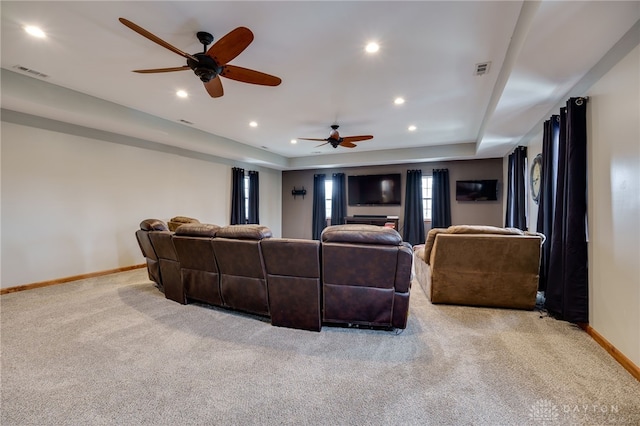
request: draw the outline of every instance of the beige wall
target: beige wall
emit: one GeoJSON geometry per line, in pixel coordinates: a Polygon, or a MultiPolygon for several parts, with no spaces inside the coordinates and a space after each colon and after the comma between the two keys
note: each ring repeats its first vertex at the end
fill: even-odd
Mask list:
{"type": "MultiPolygon", "coordinates": [[[[229,224],[231,164],[213,162],[48,130],[2,121],[1,126],[1,172],[2,194],[1,288],[11,287],[140,264],[144,262],[134,234],[141,220],[148,218],[167,219],[176,215],[192,216],[206,223],[229,224]]],[[[281,171],[251,167],[260,172],[260,222],[270,227],[276,236],[280,236],[281,208],[281,171]]]]}
{"type": "Polygon", "coordinates": [[[282,237],[297,238],[312,238],[313,180],[314,174],[324,174],[329,179],[333,173],[343,172],[347,175],[366,174],[402,173],[402,206],[347,206],[347,215],[394,215],[400,218],[400,231],[404,225],[404,208],[406,173],[408,169],[421,169],[424,175],[431,175],[433,169],[445,168],[449,169],[450,179],[452,224],[478,224],[502,226],[504,221],[503,212],[503,166],[501,158],[493,159],[411,164],[314,170],[284,171],[282,175],[282,237]],[[489,202],[456,202],[455,197],[455,180],[499,179],[498,200],[489,202]],[[303,186],[308,191],[304,199],[300,195],[294,198],[290,192],[295,188],[300,190],[303,186]]]}
{"type": "Polygon", "coordinates": [[[588,91],[588,205],[590,316],[590,325],[636,364],[640,365],[640,47],[636,47],[588,91]]]}

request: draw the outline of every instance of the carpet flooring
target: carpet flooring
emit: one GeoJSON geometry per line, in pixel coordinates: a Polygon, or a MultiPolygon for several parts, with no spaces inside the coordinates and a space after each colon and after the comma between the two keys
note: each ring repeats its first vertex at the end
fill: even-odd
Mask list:
{"type": "Polygon", "coordinates": [[[265,319],[196,304],[183,306],[166,299],[146,277],[146,270],[140,269],[86,280],[3,295],[0,299],[1,425],[473,425],[640,425],[640,384],[578,327],[529,311],[431,305],[417,283],[413,284],[407,330],[395,332],[325,326],[320,333],[271,326],[265,319]]]}

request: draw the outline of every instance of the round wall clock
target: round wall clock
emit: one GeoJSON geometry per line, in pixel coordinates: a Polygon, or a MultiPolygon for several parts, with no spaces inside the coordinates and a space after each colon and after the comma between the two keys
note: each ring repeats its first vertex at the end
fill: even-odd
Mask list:
{"type": "Polygon", "coordinates": [[[541,186],[542,168],[542,155],[538,154],[534,159],[531,167],[530,174],[531,194],[533,199],[536,204],[539,202],[540,190],[541,186]]]}

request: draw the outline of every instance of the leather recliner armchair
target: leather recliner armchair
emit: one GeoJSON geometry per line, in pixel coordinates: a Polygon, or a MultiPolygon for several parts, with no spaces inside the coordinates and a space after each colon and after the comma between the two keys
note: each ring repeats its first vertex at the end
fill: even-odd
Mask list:
{"type": "Polygon", "coordinates": [[[371,225],[337,225],[327,227],[321,235],[322,245],[322,257],[323,321],[329,323],[355,324],[405,329],[407,324],[411,279],[412,250],[408,244],[403,242],[399,233],[393,229],[371,225]]]}

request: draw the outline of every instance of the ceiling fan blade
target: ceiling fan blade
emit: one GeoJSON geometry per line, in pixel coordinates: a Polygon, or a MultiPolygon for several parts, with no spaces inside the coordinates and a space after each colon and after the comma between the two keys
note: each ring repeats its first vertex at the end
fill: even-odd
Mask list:
{"type": "Polygon", "coordinates": [[[141,27],[134,23],[124,18],[119,18],[120,22],[134,31],[165,48],[172,51],[177,54],[185,58],[194,60],[195,61],[199,61],[195,57],[189,54],[182,51],[156,36],[150,32],[141,27]]]}
{"type": "Polygon", "coordinates": [[[346,142],[350,143],[362,141],[371,139],[374,137],[371,135],[363,135],[359,136],[351,136],[343,137],[343,142],[346,142]]]}
{"type": "Polygon", "coordinates": [[[353,143],[343,140],[340,144],[340,146],[348,148],[353,148],[357,146],[353,143]]]}
{"type": "Polygon", "coordinates": [[[208,82],[204,84],[205,88],[211,97],[215,98],[220,97],[224,95],[221,79],[217,76],[208,82]]]}
{"type": "Polygon", "coordinates": [[[177,67],[165,68],[155,69],[151,69],[133,70],[133,72],[140,73],[154,73],[171,72],[176,71],[189,70],[190,68],[189,66],[185,65],[186,66],[177,67]]]}
{"type": "Polygon", "coordinates": [[[226,64],[220,74],[222,76],[234,80],[253,84],[271,86],[277,86],[281,83],[281,79],[277,77],[268,74],[253,70],[241,67],[226,64]]]}
{"type": "Polygon", "coordinates": [[[328,141],[324,143],[316,146],[316,148],[319,147],[323,146],[330,143],[329,141],[328,141]]]}
{"type": "Polygon", "coordinates": [[[253,32],[245,27],[238,27],[227,34],[217,41],[205,54],[215,60],[217,64],[221,66],[225,65],[236,57],[250,45],[254,38],[253,32]]]}
{"type": "Polygon", "coordinates": [[[327,141],[327,139],[310,138],[297,138],[301,140],[320,141],[327,141]]]}

